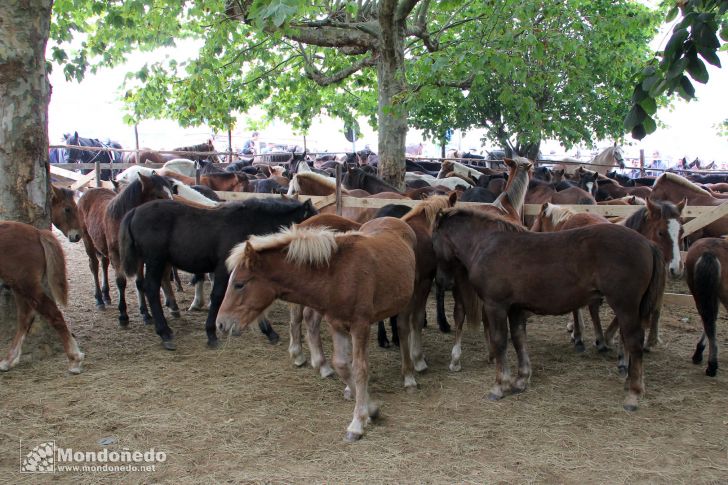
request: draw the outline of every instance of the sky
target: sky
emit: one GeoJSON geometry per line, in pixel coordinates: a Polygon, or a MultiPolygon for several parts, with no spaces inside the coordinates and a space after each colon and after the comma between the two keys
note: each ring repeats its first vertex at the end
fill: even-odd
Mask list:
{"type": "MultiPolygon", "coordinates": [[[[126,148],[134,148],[134,129],[123,122],[124,109],[119,97],[125,72],[138,69],[146,62],[161,60],[168,55],[180,60],[195,48],[183,43],[174,48],[159,50],[152,53],[134,54],[127,63],[112,69],[101,69],[95,74],[88,74],[82,82],[66,81],[60,68],[55,68],[49,77],[53,88],[49,111],[49,133],[51,144],[61,143],[63,133],[77,131],[82,137],[109,138],[118,141],[126,148]]],[[[627,157],[636,157],[643,148],[648,159],[657,151],[662,159],[675,160],[684,156],[710,161],[728,161],[728,137],[719,137],[715,125],[728,117],[728,68],[719,69],[709,65],[710,81],[705,85],[694,82],[697,99],[689,103],[677,98],[669,109],[659,109],[658,117],[664,126],[659,126],[656,132],[638,142],[627,135],[624,146],[627,157]]],[[[140,146],[158,149],[165,149],[201,143],[214,135],[208,127],[182,128],[172,120],[147,120],[139,124],[140,146]]],[[[307,147],[319,150],[338,151],[351,150],[352,145],[344,139],[341,120],[321,118],[315,121],[307,137],[307,147]]],[[[303,146],[303,137],[281,122],[274,122],[261,130],[261,140],[303,146]]],[[[472,130],[462,133],[457,131],[450,143],[454,149],[481,151],[482,130],[472,130]]],[[[356,145],[357,150],[368,144],[376,152],[377,136],[365,120],[361,120],[362,136],[356,145]]],[[[233,147],[242,147],[250,132],[244,119],[240,119],[233,133],[233,147]]],[[[545,141],[541,153],[574,156],[576,149],[566,150],[555,141],[545,141]]],[[[412,128],[408,134],[407,144],[413,144],[423,140],[422,134],[412,128]]],[[[219,151],[227,148],[227,133],[219,133],[216,144],[219,151]]],[[[428,155],[439,156],[439,148],[425,140],[425,150],[428,155]]],[[[599,149],[611,145],[611,139],[595,143],[599,149]]],[[[658,45],[665,40],[664,33],[657,36],[654,45],[658,45]]],[[[724,66],[728,65],[728,55],[723,51],[721,61],[724,66]]],[[[261,113],[252,112],[246,115],[253,119],[262,117],[261,113]]],[[[493,144],[486,144],[485,148],[493,148],[493,144]]]]}

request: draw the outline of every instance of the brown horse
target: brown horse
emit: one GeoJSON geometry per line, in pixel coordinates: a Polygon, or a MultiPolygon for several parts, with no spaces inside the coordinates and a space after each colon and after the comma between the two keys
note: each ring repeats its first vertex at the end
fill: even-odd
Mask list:
{"type": "MultiPolygon", "coordinates": [[[[678,175],[671,173],[665,173],[658,177],[652,189],[651,199],[664,200],[669,201],[676,204],[685,199],[690,206],[717,206],[726,202],[725,199],[716,198],[708,192],[686,179],[678,175]]],[[[723,217],[702,228],[702,230],[695,233],[696,237],[701,235],[704,237],[719,237],[728,233],[728,217],[723,217]]]]}
{"type": "Polygon", "coordinates": [[[525,322],[530,314],[560,315],[577,309],[603,297],[607,299],[616,314],[626,349],[630,356],[627,397],[624,404],[626,410],[636,410],[638,401],[644,390],[642,360],[644,331],[664,289],[665,271],[660,252],[657,246],[631,230],[613,224],[602,224],[556,233],[531,233],[521,226],[494,215],[465,209],[450,209],[442,212],[433,232],[433,242],[438,259],[444,264],[462,266],[483,304],[489,327],[491,351],[496,359],[496,382],[489,395],[493,401],[502,398],[507,387],[522,393],[526,388],[532,372],[526,346],[525,322]],[[509,321],[512,341],[518,357],[518,378],[511,384],[506,355],[506,349],[509,321]]]}
{"type": "MultiPolygon", "coordinates": [[[[222,173],[207,174],[200,176],[200,184],[209,187],[215,191],[246,192],[250,192],[250,183],[246,173],[240,173],[226,172],[222,173]]],[[[186,176],[164,168],[157,171],[159,175],[171,178],[190,186],[196,185],[195,178],[186,176]]]]}
{"type": "MultiPolygon", "coordinates": [[[[165,179],[155,174],[149,177],[139,173],[138,178],[125,187],[118,195],[109,189],[96,188],[86,191],[79,201],[79,210],[84,223],[83,239],[95,285],[95,294],[96,304],[99,309],[104,309],[106,304],[111,304],[108,281],[108,266],[110,261],[116,273],[116,282],[119,293],[119,324],[126,327],[129,321],[125,296],[126,278],[121,267],[118,242],[121,219],[131,209],[151,200],[172,198],[171,188],[165,179]],[[101,258],[103,274],[103,287],[99,286],[98,272],[99,266],[97,258],[101,258]]],[[[137,279],[137,291],[139,298],[140,310],[146,323],[152,318],[147,310],[141,286],[141,279],[137,279]]],[[[168,299],[171,295],[171,287],[167,286],[166,291],[168,299]]]]}
{"type": "Polygon", "coordinates": [[[68,285],[64,255],[60,244],[50,231],[37,229],[22,223],[6,221],[0,223],[0,251],[3,256],[0,260],[0,281],[12,291],[16,303],[18,327],[7,356],[0,363],[0,371],[7,371],[17,364],[21,355],[23,342],[38,312],[58,333],[69,360],[69,372],[79,374],[84,357],[56,304],[66,305],[68,296],[68,285]]]}
{"type": "Polygon", "coordinates": [[[58,187],[51,185],[52,194],[51,195],[51,222],[67,237],[70,242],[77,242],[81,239],[83,232],[83,226],[75,200],[73,191],[68,189],[58,187]]]}
{"type": "MultiPolygon", "coordinates": [[[[323,228],[294,228],[266,237],[254,237],[234,249],[228,260],[228,267],[232,272],[226,294],[217,319],[218,328],[225,333],[237,323],[246,326],[277,298],[309,306],[322,313],[326,318],[332,333],[334,348],[333,364],[337,373],[353,393],[356,400],[353,418],[347,430],[346,441],[355,441],[362,437],[365,425],[379,414],[376,404],[370,401],[368,391],[368,358],[367,351],[371,324],[401,311],[411,301],[416,265],[413,247],[416,243],[416,237],[410,226],[398,219],[385,217],[364,224],[359,231],[341,234],[323,228]]],[[[413,370],[408,351],[402,350],[404,373],[413,379],[413,370]]],[[[402,335],[401,346],[407,347],[407,335],[402,335]]]]}
{"type": "Polygon", "coordinates": [[[706,375],[715,377],[718,367],[718,347],[716,337],[716,322],[721,302],[725,308],[728,304],[728,289],[724,283],[728,278],[728,241],[721,238],[704,238],[693,244],[689,249],[686,260],[687,276],[688,285],[703,323],[704,331],[698,342],[692,359],[694,364],[700,364],[703,359],[703,353],[707,339],[709,354],[706,375]]]}

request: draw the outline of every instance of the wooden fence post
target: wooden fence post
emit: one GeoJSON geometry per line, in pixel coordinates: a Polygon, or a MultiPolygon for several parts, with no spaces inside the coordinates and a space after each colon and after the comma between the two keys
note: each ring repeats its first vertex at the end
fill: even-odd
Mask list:
{"type": "Polygon", "coordinates": [[[97,188],[101,187],[101,173],[100,160],[97,159],[95,162],[95,178],[96,186],[97,188]]]}
{"type": "Polygon", "coordinates": [[[231,129],[232,128],[228,127],[228,153],[229,151],[228,159],[228,163],[232,163],[233,156],[232,147],[232,138],[231,129]]]}
{"type": "Polygon", "coordinates": [[[341,217],[342,209],[341,184],[342,176],[342,164],[338,163],[336,167],[336,214],[341,217]]]}
{"type": "MultiPolygon", "coordinates": [[[[139,141],[138,126],[136,123],[134,126],[135,144],[135,145],[137,152],[139,149],[139,141]]],[[[136,154],[138,158],[138,151],[136,154]]]]}
{"type": "Polygon", "coordinates": [[[640,176],[643,177],[645,176],[645,158],[644,149],[640,149],[640,176]]]}

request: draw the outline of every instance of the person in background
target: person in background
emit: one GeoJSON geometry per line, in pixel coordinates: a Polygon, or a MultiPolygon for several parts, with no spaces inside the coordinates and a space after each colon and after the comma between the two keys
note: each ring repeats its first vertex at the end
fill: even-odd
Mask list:
{"type": "Polygon", "coordinates": [[[258,152],[258,144],[259,132],[253,132],[250,139],[247,140],[244,145],[241,154],[249,156],[256,155],[258,152]]]}
{"type": "MultiPolygon", "coordinates": [[[[665,169],[666,167],[663,161],[660,157],[659,151],[655,151],[653,154],[653,159],[649,166],[650,168],[661,169],[665,169]]],[[[658,176],[664,172],[661,170],[659,171],[649,171],[647,175],[658,176]]]]}

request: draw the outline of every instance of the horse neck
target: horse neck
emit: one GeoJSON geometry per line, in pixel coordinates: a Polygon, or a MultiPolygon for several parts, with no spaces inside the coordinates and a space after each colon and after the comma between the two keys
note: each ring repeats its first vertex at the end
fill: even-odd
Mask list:
{"type": "Polygon", "coordinates": [[[517,168],[514,173],[509,179],[504,192],[500,194],[494,203],[500,205],[501,208],[512,216],[515,216],[515,220],[520,221],[520,216],[522,212],[526,194],[528,190],[529,178],[527,171],[517,168]]]}
{"type": "Polygon", "coordinates": [[[320,279],[320,269],[286,262],[285,258],[281,258],[279,250],[272,250],[257,254],[261,259],[258,264],[259,271],[257,271],[264,281],[268,281],[273,286],[278,298],[288,302],[310,306],[316,308],[319,301],[326,297],[317,285],[308,283],[320,279]]]}

